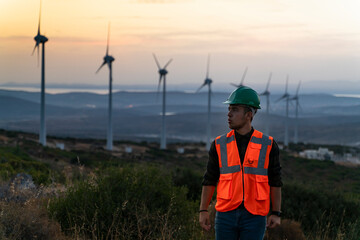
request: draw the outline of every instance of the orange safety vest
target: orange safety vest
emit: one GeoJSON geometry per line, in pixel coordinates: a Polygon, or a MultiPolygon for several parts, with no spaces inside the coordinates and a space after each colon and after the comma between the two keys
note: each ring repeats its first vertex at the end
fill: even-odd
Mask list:
{"type": "Polygon", "coordinates": [[[268,173],[269,157],[272,146],[273,138],[265,135],[257,130],[254,130],[246,150],[243,165],[241,165],[239,154],[235,138],[235,132],[233,130],[226,134],[214,139],[219,160],[220,176],[217,188],[217,202],[215,207],[217,211],[222,212],[230,211],[236,209],[243,202],[246,209],[252,214],[266,216],[270,208],[270,187],[268,183],[268,173]]]}

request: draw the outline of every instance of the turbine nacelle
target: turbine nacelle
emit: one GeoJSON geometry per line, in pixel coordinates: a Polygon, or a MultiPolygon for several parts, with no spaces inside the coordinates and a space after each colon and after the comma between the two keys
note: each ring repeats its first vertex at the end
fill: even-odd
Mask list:
{"type": "Polygon", "coordinates": [[[239,84],[231,83],[231,85],[237,88],[239,88],[245,85],[242,84],[239,84]]]}
{"type": "Polygon", "coordinates": [[[103,58],[104,60],[104,62],[108,63],[108,64],[113,62],[115,59],[115,58],[109,55],[107,55],[103,58]]]}
{"type": "Polygon", "coordinates": [[[235,88],[239,88],[245,86],[244,84],[244,80],[246,76],[248,69],[248,67],[246,67],[242,76],[240,84],[230,83],[231,85],[237,87],[235,88]]]}
{"type": "Polygon", "coordinates": [[[206,80],[205,78],[204,85],[208,85],[212,84],[213,81],[209,78],[207,78],[206,80]]]}
{"type": "Polygon", "coordinates": [[[43,35],[38,34],[38,35],[35,36],[34,39],[35,40],[37,45],[41,44],[39,43],[44,43],[48,41],[48,38],[43,35]]]}
{"type": "Polygon", "coordinates": [[[169,72],[165,69],[161,69],[157,72],[162,76],[164,76],[169,72]]]}
{"type": "Polygon", "coordinates": [[[283,99],[289,99],[290,95],[287,93],[286,93],[280,97],[277,101],[279,101],[283,99]]]}
{"type": "Polygon", "coordinates": [[[298,100],[300,98],[298,96],[294,96],[294,97],[289,98],[289,100],[298,100]]]}
{"type": "Polygon", "coordinates": [[[266,96],[270,95],[270,92],[266,90],[267,91],[265,91],[259,95],[263,96],[266,96]]]}

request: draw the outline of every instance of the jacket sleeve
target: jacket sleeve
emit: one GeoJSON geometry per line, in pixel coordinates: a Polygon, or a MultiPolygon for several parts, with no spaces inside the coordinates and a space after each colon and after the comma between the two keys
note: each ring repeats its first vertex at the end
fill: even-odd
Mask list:
{"type": "Polygon", "coordinates": [[[215,141],[213,141],[209,151],[209,157],[206,171],[204,175],[202,185],[207,186],[216,186],[219,179],[220,174],[219,165],[218,155],[216,149],[215,145],[215,141]]]}
{"type": "Polygon", "coordinates": [[[282,187],[283,185],[281,177],[281,168],[279,156],[279,149],[277,144],[274,139],[273,141],[272,148],[270,152],[269,160],[268,173],[269,185],[273,187],[282,187]]]}

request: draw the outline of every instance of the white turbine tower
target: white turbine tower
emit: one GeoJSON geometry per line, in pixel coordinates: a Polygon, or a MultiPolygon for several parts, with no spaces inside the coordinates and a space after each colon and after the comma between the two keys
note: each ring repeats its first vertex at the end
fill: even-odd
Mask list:
{"type": "Polygon", "coordinates": [[[210,149],[211,125],[211,87],[212,81],[209,77],[209,70],[210,58],[210,54],[208,57],[207,67],[206,78],[203,83],[196,92],[199,92],[204,86],[208,85],[208,114],[207,129],[206,148],[208,150],[210,149]]]}
{"type": "Polygon", "coordinates": [[[166,69],[167,66],[171,63],[172,59],[171,59],[165,64],[163,68],[161,68],[159,63],[154,53],[153,56],[157,65],[158,69],[158,72],[160,76],[158,86],[158,92],[159,92],[162,79],[163,79],[163,95],[162,114],[162,125],[161,138],[160,149],[166,149],[166,123],[165,119],[166,111],[166,75],[168,72],[166,69]]]}
{"type": "Polygon", "coordinates": [[[296,103],[295,110],[295,126],[294,139],[294,143],[297,144],[298,142],[298,111],[300,106],[299,101],[299,95],[298,95],[301,83],[301,81],[300,81],[297,88],[296,93],[294,96],[289,99],[292,100],[296,102],[295,105],[296,103]]]}
{"type": "Polygon", "coordinates": [[[277,101],[283,100],[283,98],[286,102],[286,111],[285,128],[284,145],[287,146],[288,146],[289,142],[288,133],[288,126],[289,118],[288,120],[289,112],[289,105],[290,95],[288,93],[288,83],[289,77],[287,74],[286,83],[285,92],[277,101]]]}
{"type": "Polygon", "coordinates": [[[248,69],[248,67],[246,67],[242,76],[240,84],[229,83],[232,85],[238,88],[244,86],[244,80],[246,76],[248,69]]]}
{"type": "Polygon", "coordinates": [[[266,110],[267,118],[265,132],[266,135],[269,135],[269,118],[270,102],[270,98],[269,85],[272,77],[272,73],[270,73],[269,77],[265,91],[260,94],[260,95],[265,96],[266,96],[266,110]]]}
{"type": "Polygon", "coordinates": [[[41,69],[41,96],[40,123],[40,127],[39,142],[44,146],[46,146],[46,135],[45,114],[45,44],[48,40],[48,38],[43,35],[40,34],[40,30],[41,10],[41,0],[40,2],[40,10],[39,14],[38,31],[37,35],[34,38],[35,42],[36,42],[32,55],[34,54],[36,48],[37,48],[38,58],[39,60],[39,45],[42,44],[42,50],[41,69]]]}
{"type": "Polygon", "coordinates": [[[105,65],[107,64],[109,68],[109,89],[108,108],[108,123],[107,138],[107,142],[106,149],[111,151],[113,148],[113,140],[112,121],[112,62],[116,59],[110,55],[109,54],[109,43],[110,29],[110,25],[109,23],[108,29],[107,46],[106,50],[106,54],[103,59],[104,59],[103,63],[102,64],[98,69],[96,72],[97,74],[101,68],[105,65]]]}

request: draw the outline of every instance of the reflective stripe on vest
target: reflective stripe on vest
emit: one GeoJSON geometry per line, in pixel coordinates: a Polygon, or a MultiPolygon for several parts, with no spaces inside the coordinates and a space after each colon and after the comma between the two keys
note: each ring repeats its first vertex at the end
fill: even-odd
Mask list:
{"type": "MultiPolygon", "coordinates": [[[[247,174],[263,175],[266,176],[268,175],[268,171],[265,167],[265,162],[268,146],[271,146],[272,142],[270,139],[270,137],[263,134],[263,138],[259,138],[252,136],[250,141],[257,144],[261,144],[261,146],[257,168],[251,167],[244,167],[244,173],[247,174]]],[[[228,166],[227,148],[227,144],[235,140],[235,133],[228,138],[226,133],[219,138],[215,143],[220,145],[220,149],[221,157],[220,155],[221,163],[222,167],[220,169],[220,174],[234,173],[241,172],[240,165],[228,166]]]]}

